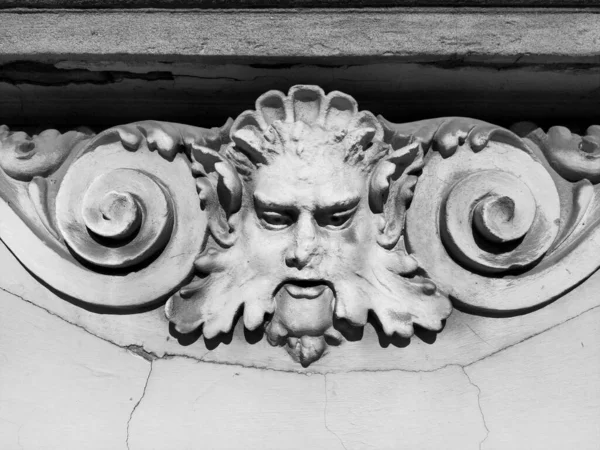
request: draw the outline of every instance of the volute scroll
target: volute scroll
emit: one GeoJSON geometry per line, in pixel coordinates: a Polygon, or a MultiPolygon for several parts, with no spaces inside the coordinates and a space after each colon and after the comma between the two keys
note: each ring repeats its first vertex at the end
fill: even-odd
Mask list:
{"type": "Polygon", "coordinates": [[[554,150],[541,130],[532,124],[516,124],[513,132],[471,119],[450,118],[403,125],[388,124],[389,133],[421,139],[429,148],[423,173],[419,178],[412,205],[408,212],[406,236],[408,248],[432,277],[453,299],[455,304],[483,313],[516,313],[538,307],[554,299],[598,268],[600,260],[597,255],[598,188],[590,181],[594,179],[593,173],[583,172],[575,183],[563,177],[556,161],[548,159],[554,150]]]}
{"type": "Polygon", "coordinates": [[[110,129],[95,136],[90,133],[80,134],[76,144],[69,147],[62,135],[56,134],[54,140],[41,139],[42,135],[30,137],[24,134],[6,132],[3,140],[0,179],[2,186],[3,229],[2,238],[24,265],[50,285],[75,301],[108,309],[130,309],[152,303],[163,298],[189,276],[202,242],[202,233],[188,233],[189,228],[201,228],[207,221],[198,204],[194,178],[186,152],[187,141],[220,140],[222,132],[186,127],[189,137],[180,134],[180,142],[172,140],[164,129],[177,130],[177,125],[144,122],[110,129]],[[35,173],[27,166],[15,171],[21,150],[25,145],[34,155],[29,160],[42,159],[46,153],[65,153],[62,164],[41,168],[35,173]]]}

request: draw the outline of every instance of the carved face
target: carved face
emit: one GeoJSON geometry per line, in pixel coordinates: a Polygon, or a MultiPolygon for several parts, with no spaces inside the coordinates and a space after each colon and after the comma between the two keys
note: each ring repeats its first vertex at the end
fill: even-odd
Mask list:
{"type": "Polygon", "coordinates": [[[433,283],[416,275],[417,262],[405,252],[400,238],[406,209],[416,178],[409,173],[421,167],[422,153],[417,145],[395,151],[381,140],[382,128],[372,115],[364,114],[347,128],[328,127],[326,121],[275,121],[260,132],[239,118],[232,131],[233,142],[221,154],[201,147],[194,154],[198,164],[200,197],[209,216],[209,229],[212,237],[196,263],[199,278],[167,303],[167,315],[180,332],[189,332],[202,325],[206,338],[230,330],[234,318],[243,304],[243,320],[247,328],[254,329],[264,324],[268,340],[275,346],[287,343],[292,357],[307,365],[321,356],[326,347],[326,337],[340,343],[344,337],[335,327],[335,317],[360,326],[366,323],[369,311],[374,311],[387,334],[413,335],[413,322],[431,329],[441,329],[441,320],[450,313],[450,302],[437,292],[433,283]]]}
{"type": "Polygon", "coordinates": [[[366,174],[356,167],[349,166],[336,154],[321,151],[305,158],[290,154],[277,158],[274,163],[259,169],[256,174],[253,193],[249,197],[249,216],[243,222],[243,234],[254,264],[269,274],[275,281],[276,317],[292,336],[323,334],[332,324],[336,283],[350,267],[362,262],[367,243],[373,240],[372,218],[368,207],[366,174]]]}

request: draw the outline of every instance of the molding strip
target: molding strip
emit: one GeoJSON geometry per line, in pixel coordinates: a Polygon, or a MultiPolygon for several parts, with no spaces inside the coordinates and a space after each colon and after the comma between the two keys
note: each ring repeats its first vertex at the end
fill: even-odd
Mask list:
{"type": "Polygon", "coordinates": [[[328,64],[346,61],[354,64],[369,61],[434,61],[449,60],[499,62],[542,63],[596,64],[600,63],[600,51],[596,43],[600,41],[598,9],[465,9],[458,14],[456,9],[399,9],[329,10],[180,10],[108,11],[90,10],[46,12],[23,10],[0,13],[0,61],[28,60],[33,61],[87,60],[96,61],[134,60],[217,62],[251,62],[296,61],[303,58],[328,64]]]}
{"type": "Polygon", "coordinates": [[[4,0],[0,5],[0,9],[21,8],[46,9],[119,9],[132,8],[191,9],[241,9],[264,8],[280,9],[303,8],[364,8],[385,7],[389,8],[406,7],[484,7],[488,8],[511,7],[587,7],[600,6],[600,1],[578,0],[283,0],[148,0],[4,0]]]}

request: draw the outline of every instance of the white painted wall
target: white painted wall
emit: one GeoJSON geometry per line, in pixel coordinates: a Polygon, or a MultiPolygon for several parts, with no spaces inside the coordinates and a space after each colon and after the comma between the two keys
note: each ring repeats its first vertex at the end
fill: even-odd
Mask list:
{"type": "Polygon", "coordinates": [[[203,362],[193,355],[141,357],[125,344],[153,336],[155,349],[168,338],[165,331],[143,316],[97,316],[59,299],[24,270],[4,246],[0,246],[0,449],[111,449],[216,449],[380,449],[591,450],[600,449],[600,302],[597,297],[600,280],[598,273],[562,299],[537,312],[513,319],[484,319],[455,313],[434,344],[413,343],[405,348],[380,348],[375,336],[366,331],[363,340],[345,348],[335,348],[319,364],[300,371],[288,361],[286,352],[266,346],[245,344],[242,337],[235,335],[230,345],[222,345],[203,362]],[[369,359],[369,349],[377,347],[376,358],[369,359]],[[466,339],[465,323],[475,330],[466,339]],[[269,364],[279,370],[265,369],[269,364]]]}

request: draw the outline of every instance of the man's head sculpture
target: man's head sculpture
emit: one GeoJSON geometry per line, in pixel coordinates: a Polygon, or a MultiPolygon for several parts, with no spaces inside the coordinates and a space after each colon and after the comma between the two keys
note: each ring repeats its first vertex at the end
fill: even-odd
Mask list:
{"type": "Polygon", "coordinates": [[[193,170],[196,175],[201,205],[208,215],[207,235],[203,249],[195,264],[196,275],[193,281],[170,299],[166,307],[167,316],[179,333],[190,333],[201,326],[206,339],[229,331],[242,308],[244,324],[250,331],[264,325],[268,341],[274,345],[287,345],[292,356],[305,365],[319,358],[329,342],[341,342],[343,335],[336,324],[347,322],[355,326],[364,326],[371,311],[387,335],[412,336],[414,323],[431,330],[440,330],[451,309],[450,303],[422,273],[416,260],[407,253],[402,235],[406,212],[423,163],[423,152],[418,142],[386,142],[382,125],[370,112],[359,112],[354,98],[339,92],[325,94],[319,87],[295,86],[287,95],[272,90],[257,99],[255,111],[246,111],[234,122],[230,131],[231,142],[218,150],[197,146],[192,149],[193,170]]]}

